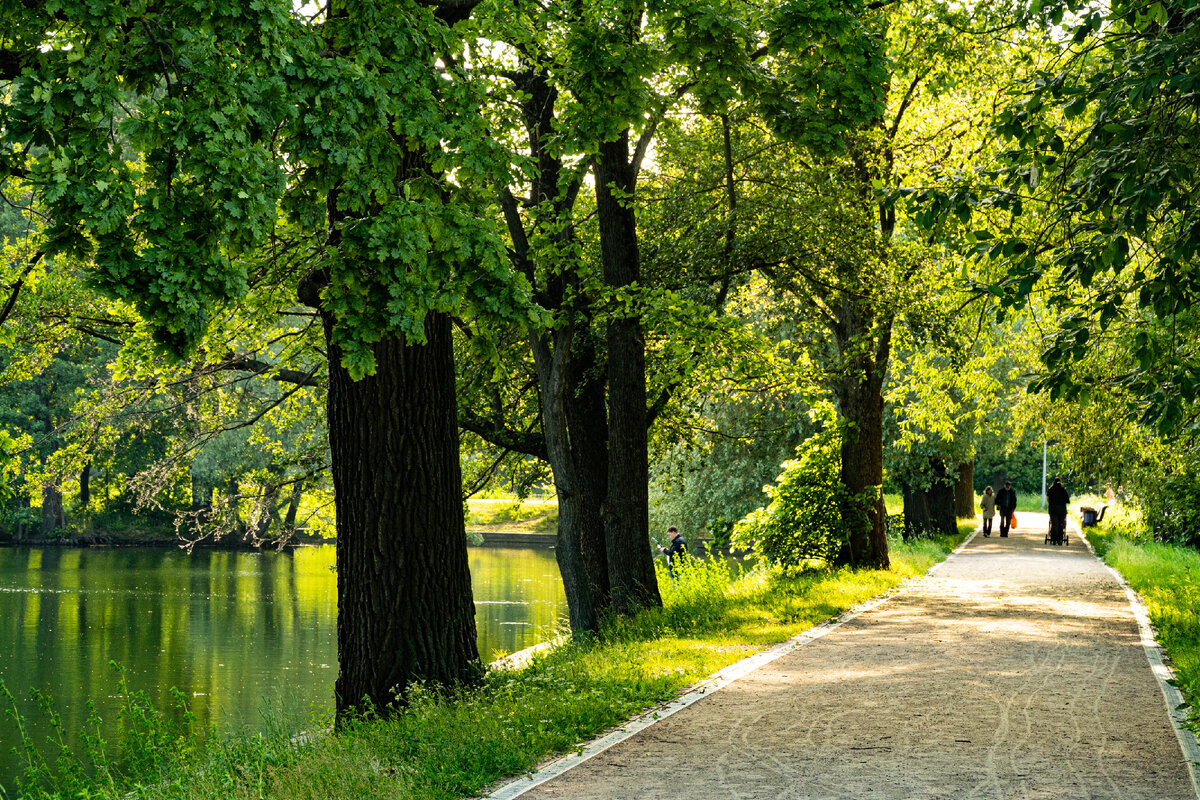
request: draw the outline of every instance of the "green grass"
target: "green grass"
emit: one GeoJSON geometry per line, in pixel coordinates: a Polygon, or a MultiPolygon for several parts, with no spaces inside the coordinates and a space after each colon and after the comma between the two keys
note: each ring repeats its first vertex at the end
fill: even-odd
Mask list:
{"type": "Polygon", "coordinates": [[[501,779],[530,769],[551,753],[567,751],[645,709],[665,701],[726,666],[807,629],[924,571],[947,555],[972,528],[966,521],[959,536],[891,543],[892,567],[885,571],[826,570],[792,577],[766,569],[746,570],[725,560],[690,560],[676,581],[659,572],[665,607],[610,623],[596,642],[567,645],[537,656],[519,671],[490,670],[482,687],[447,698],[417,691],[410,707],[393,719],[361,721],[333,735],[321,734],[299,745],[280,724],[264,732],[204,743],[199,735],[181,736],[162,718],[141,714],[131,721],[136,741],[161,742],[155,754],[141,753],[132,767],[116,753],[81,784],[79,768],[32,764],[23,789],[7,797],[34,800],[63,800],[83,797],[158,800],[234,800],[240,798],[351,798],[432,800],[470,795],[501,779]]]}
{"type": "Polygon", "coordinates": [[[493,531],[554,533],[557,527],[558,511],[556,500],[502,498],[500,499],[468,499],[467,529],[471,531],[493,531]]]}
{"type": "Polygon", "coordinates": [[[1200,552],[1183,546],[1136,540],[1129,536],[1131,528],[1118,516],[1114,525],[1086,528],[1087,537],[1104,561],[1118,571],[1141,597],[1157,632],[1157,637],[1174,666],[1178,684],[1190,706],[1189,714],[1194,723],[1200,723],[1197,707],[1200,702],[1200,605],[1200,552]]]}

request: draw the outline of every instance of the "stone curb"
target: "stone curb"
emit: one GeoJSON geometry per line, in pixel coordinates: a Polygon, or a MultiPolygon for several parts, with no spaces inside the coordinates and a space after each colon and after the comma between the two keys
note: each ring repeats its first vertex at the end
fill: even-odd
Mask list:
{"type": "Polygon", "coordinates": [[[1085,534],[1079,530],[1080,537],[1089,551],[1116,580],[1123,590],[1133,611],[1139,627],[1141,644],[1150,666],[1161,690],[1172,725],[1181,748],[1196,797],[1200,800],[1200,775],[1197,770],[1200,765],[1200,747],[1195,734],[1186,727],[1187,718],[1182,707],[1185,703],[1182,693],[1173,682],[1175,678],[1174,671],[1165,661],[1162,647],[1158,643],[1148,612],[1139,594],[1133,589],[1119,572],[1101,559],[1085,534]]]}

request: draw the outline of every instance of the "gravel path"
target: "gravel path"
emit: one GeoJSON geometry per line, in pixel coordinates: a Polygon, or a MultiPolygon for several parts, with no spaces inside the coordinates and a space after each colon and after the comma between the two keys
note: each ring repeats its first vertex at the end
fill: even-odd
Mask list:
{"type": "Polygon", "coordinates": [[[1132,608],[1116,578],[1088,551],[1075,530],[1067,548],[1043,544],[1046,515],[1023,513],[1021,527],[1008,538],[978,536],[933,574],[912,583],[896,596],[546,782],[531,787],[519,797],[653,800],[658,798],[919,799],[964,798],[1198,800],[1192,777],[1146,655],[1132,608]]]}

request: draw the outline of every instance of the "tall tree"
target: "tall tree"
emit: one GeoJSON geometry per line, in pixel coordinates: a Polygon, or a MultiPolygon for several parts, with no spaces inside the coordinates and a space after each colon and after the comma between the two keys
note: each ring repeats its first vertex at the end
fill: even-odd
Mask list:
{"type": "MultiPolygon", "coordinates": [[[[637,219],[639,178],[645,155],[662,120],[688,93],[713,92],[746,64],[752,43],[743,7],[656,6],[633,2],[545,6],[537,4],[497,5],[477,21],[484,36],[509,42],[511,50],[490,53],[499,62],[491,68],[519,113],[508,119],[502,103],[491,107],[498,132],[518,146],[521,179],[502,195],[501,208],[511,236],[514,266],[537,288],[536,300],[552,316],[550,330],[530,340],[540,393],[544,452],[553,465],[561,505],[559,553],[574,626],[586,628],[609,606],[623,613],[660,602],[649,550],[647,430],[662,398],[647,396],[645,314],[655,298],[644,290],[637,219]],[[575,210],[587,172],[594,175],[595,198],[587,207],[595,223],[575,210]],[[592,610],[586,609],[581,587],[590,587],[592,610]],[[587,243],[579,240],[583,222],[588,222],[587,243]]],[[[472,431],[512,444],[516,439],[493,411],[490,417],[466,420],[472,431]]]]}
{"type": "Polygon", "coordinates": [[[799,149],[776,173],[802,176],[790,219],[806,221],[771,238],[789,245],[763,252],[763,266],[780,287],[798,296],[828,331],[830,347],[823,353],[828,383],[847,427],[843,438],[841,473],[847,492],[848,541],[840,561],[865,566],[888,565],[881,486],[883,475],[883,394],[897,319],[917,297],[918,275],[939,265],[938,242],[911,233],[895,188],[968,163],[986,107],[979,95],[965,103],[963,85],[992,86],[996,78],[983,72],[1009,60],[1011,50],[976,25],[993,18],[996,10],[985,4],[969,10],[954,4],[845,4],[833,15],[823,3],[803,2],[785,3],[773,15],[770,29],[775,81],[765,84],[759,95],[761,113],[777,133],[799,149]]]}
{"type": "Polygon", "coordinates": [[[379,709],[390,707],[414,679],[453,684],[472,680],[479,670],[462,520],[449,315],[468,305],[501,315],[526,314],[522,288],[512,280],[492,225],[480,216],[477,190],[501,179],[503,164],[489,156],[474,88],[457,66],[462,47],[450,27],[469,13],[470,3],[334,2],[310,18],[297,15],[289,3],[223,4],[64,2],[51,9],[32,2],[5,6],[0,79],[8,83],[13,101],[0,107],[5,146],[0,169],[29,181],[50,219],[27,275],[41,258],[67,253],[90,259],[90,279],[100,288],[133,304],[166,350],[180,355],[199,342],[214,308],[237,302],[247,292],[243,254],[269,237],[280,205],[300,226],[324,226],[326,239],[297,280],[301,300],[319,310],[327,339],[330,437],[339,521],[339,717],[366,700],[379,709]]]}

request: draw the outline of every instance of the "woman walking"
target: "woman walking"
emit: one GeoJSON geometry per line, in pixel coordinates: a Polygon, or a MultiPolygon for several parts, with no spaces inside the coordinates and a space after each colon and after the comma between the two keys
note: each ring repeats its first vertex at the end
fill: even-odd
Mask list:
{"type": "Polygon", "coordinates": [[[987,486],[982,497],[981,504],[983,523],[983,537],[989,537],[992,529],[992,521],[996,512],[996,500],[991,486],[987,486]]]}

